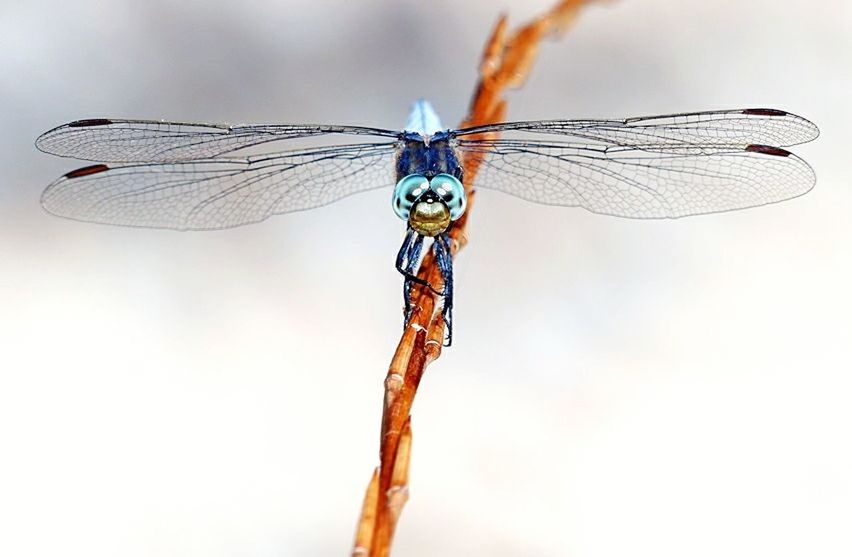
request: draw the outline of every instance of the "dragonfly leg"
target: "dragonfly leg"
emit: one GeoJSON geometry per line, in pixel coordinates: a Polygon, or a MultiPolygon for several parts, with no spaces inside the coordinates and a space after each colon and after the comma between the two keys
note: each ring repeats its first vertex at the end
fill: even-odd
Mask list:
{"type": "Polygon", "coordinates": [[[424,241],[423,236],[409,229],[403,243],[397,256],[396,264],[396,268],[404,277],[403,293],[404,303],[404,326],[407,327],[410,321],[412,314],[411,291],[413,284],[420,284],[431,287],[427,282],[416,276],[416,268],[419,263],[424,241]]]}
{"type": "Polygon", "coordinates": [[[409,227],[396,259],[396,268],[398,272],[404,276],[407,281],[427,287],[435,294],[442,295],[427,281],[416,276],[416,271],[423,245],[424,237],[409,227]]]}
{"type": "Polygon", "coordinates": [[[410,228],[397,255],[396,268],[404,277],[403,293],[404,301],[404,325],[408,326],[413,312],[411,291],[414,284],[422,285],[430,289],[434,294],[443,297],[442,315],[447,326],[448,336],[448,347],[451,342],[452,336],[452,313],[453,291],[452,258],[449,239],[446,234],[441,234],[435,237],[432,247],[434,251],[436,263],[440,271],[444,287],[440,291],[433,287],[429,282],[417,277],[416,273],[424,243],[424,237],[410,228]]]}
{"type": "Polygon", "coordinates": [[[436,236],[433,246],[435,253],[436,262],[441,273],[444,285],[443,292],[443,299],[442,316],[446,325],[447,333],[446,346],[451,346],[452,342],[453,276],[453,263],[449,237],[445,232],[436,236]]]}
{"type": "Polygon", "coordinates": [[[412,315],[411,292],[412,286],[415,282],[425,284],[427,282],[418,278],[415,274],[422,250],[423,244],[423,237],[418,234],[408,250],[406,261],[402,269],[403,275],[405,276],[403,290],[405,307],[404,310],[404,325],[408,326],[412,315]]]}

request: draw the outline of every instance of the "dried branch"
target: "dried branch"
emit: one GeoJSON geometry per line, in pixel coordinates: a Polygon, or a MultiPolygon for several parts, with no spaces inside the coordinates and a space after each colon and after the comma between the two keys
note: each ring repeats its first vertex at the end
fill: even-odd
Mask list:
{"type": "MultiPolygon", "coordinates": [[[[405,328],[386,376],[380,450],[380,466],[374,473],[366,493],[352,556],[388,557],[393,534],[403,507],[408,498],[408,479],[411,444],[410,412],[420,381],[427,366],[440,356],[445,329],[437,295],[427,288],[415,285],[412,290],[413,313],[409,325],[405,328]]],[[[576,17],[580,8],[594,0],[562,0],[553,9],[508,35],[506,16],[499,18],[485,46],[479,69],[480,77],[466,118],[461,127],[502,122],[506,112],[505,90],[522,86],[534,62],[541,40],[564,31],[576,17]]],[[[475,197],[472,182],[482,161],[477,156],[466,154],[462,162],[468,201],[466,212],[448,230],[453,258],[467,244],[466,225],[475,197]]],[[[441,275],[431,250],[421,262],[418,276],[441,290],[441,275]]]]}

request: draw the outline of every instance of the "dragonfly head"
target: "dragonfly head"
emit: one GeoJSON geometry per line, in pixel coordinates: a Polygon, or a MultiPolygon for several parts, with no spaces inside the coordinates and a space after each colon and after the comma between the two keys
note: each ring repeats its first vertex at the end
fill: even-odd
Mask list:
{"type": "Polygon", "coordinates": [[[401,179],[395,188],[392,201],[394,210],[401,219],[407,220],[412,229],[425,236],[433,237],[447,230],[452,220],[456,220],[463,214],[466,207],[466,196],[461,182],[453,176],[446,174],[438,174],[430,179],[418,174],[411,174],[401,179]]]}

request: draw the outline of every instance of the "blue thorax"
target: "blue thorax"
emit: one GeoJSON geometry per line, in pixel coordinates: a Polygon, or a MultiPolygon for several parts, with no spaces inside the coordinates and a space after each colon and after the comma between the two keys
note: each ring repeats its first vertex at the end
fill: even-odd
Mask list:
{"type": "Polygon", "coordinates": [[[462,176],[462,170],[454,149],[451,145],[451,133],[441,126],[440,120],[429,102],[424,100],[418,100],[413,106],[405,129],[402,134],[403,146],[397,161],[397,180],[412,174],[418,174],[430,178],[438,174],[449,174],[461,180],[462,176]]]}

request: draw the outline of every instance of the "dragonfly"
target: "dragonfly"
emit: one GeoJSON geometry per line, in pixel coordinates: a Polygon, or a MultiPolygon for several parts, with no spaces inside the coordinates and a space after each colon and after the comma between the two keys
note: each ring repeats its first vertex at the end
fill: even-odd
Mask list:
{"type": "Polygon", "coordinates": [[[49,213],[77,220],[118,225],[186,230],[221,229],[259,222],[273,215],[320,207],[360,192],[392,186],[391,207],[406,224],[406,232],[394,266],[403,277],[404,321],[408,326],[413,313],[412,290],[416,284],[430,289],[441,299],[440,311],[446,325],[445,345],[452,344],[453,266],[449,229],[466,211],[465,164],[476,164],[478,171],[469,188],[499,191],[535,203],[583,208],[594,213],[638,219],[668,219],[754,207],[794,198],[811,190],[817,180],[811,166],[785,148],[814,140],[820,131],[805,118],[777,109],[759,108],[684,113],[630,118],[518,121],[445,129],[430,102],[415,101],[403,131],[347,125],[264,124],[238,125],[104,118],[76,120],[45,132],[35,142],[43,152],[97,163],[65,173],[45,189],[40,202],[49,213]],[[417,276],[425,249],[432,251],[441,279],[438,287],[417,276]],[[343,137],[354,142],[305,147],[305,139],[343,137]],[[262,148],[263,154],[239,154],[249,148],[262,148]]]}

